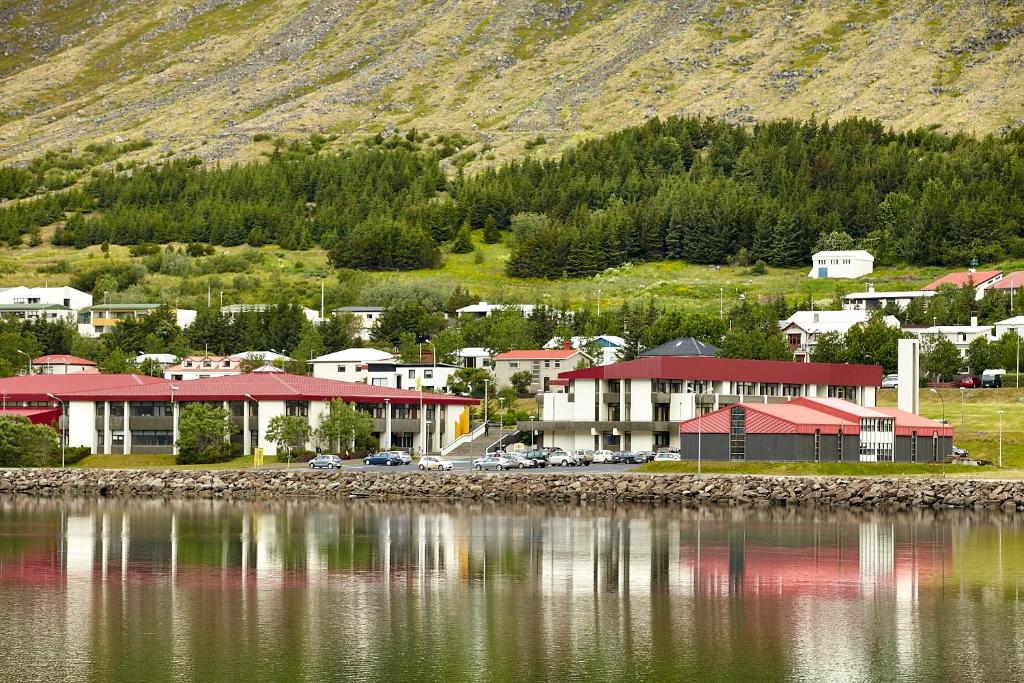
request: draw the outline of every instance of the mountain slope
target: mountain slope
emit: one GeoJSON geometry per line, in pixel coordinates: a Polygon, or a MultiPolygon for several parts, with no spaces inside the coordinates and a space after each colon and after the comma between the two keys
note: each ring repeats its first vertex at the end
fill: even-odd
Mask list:
{"type": "Polygon", "coordinates": [[[832,118],[865,114],[898,128],[931,125],[982,133],[1022,124],[1024,106],[1024,8],[1010,0],[902,1],[809,0],[805,2],[681,0],[654,2],[615,1],[427,0],[15,0],[0,6],[0,160],[20,160],[47,149],[120,136],[151,139],[158,143],[139,155],[190,153],[209,159],[242,159],[254,153],[253,134],[334,133],[345,139],[395,127],[470,133],[500,156],[522,153],[524,142],[542,136],[555,148],[577,137],[619,128],[656,114],[701,113],[747,122],[784,116],[832,118]]]}

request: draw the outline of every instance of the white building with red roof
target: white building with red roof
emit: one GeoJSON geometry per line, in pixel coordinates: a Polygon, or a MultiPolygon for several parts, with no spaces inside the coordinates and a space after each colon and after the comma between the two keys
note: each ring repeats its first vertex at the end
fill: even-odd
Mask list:
{"type": "Polygon", "coordinates": [[[576,368],[581,360],[589,363],[593,360],[579,349],[569,348],[558,349],[514,350],[494,355],[493,362],[496,390],[511,385],[511,377],[518,372],[529,371],[533,377],[528,392],[533,393],[549,390],[550,382],[562,372],[576,368]]]}
{"type": "Polygon", "coordinates": [[[551,390],[539,396],[541,420],[520,423],[520,429],[535,431],[541,444],[567,449],[650,450],[678,445],[679,424],[699,414],[738,404],[768,405],[786,402],[799,397],[844,399],[856,405],[871,407],[875,402],[875,391],[882,379],[882,368],[875,365],[837,364],[696,357],[654,356],[603,366],[565,371],[549,382],[551,390]]]}
{"type": "Polygon", "coordinates": [[[99,370],[95,361],[66,354],[51,354],[34,358],[31,363],[33,372],[39,374],[58,375],[82,373],[98,374],[99,370]]]}
{"type": "Polygon", "coordinates": [[[996,285],[1003,277],[1003,273],[999,271],[980,271],[971,270],[967,271],[950,273],[921,288],[925,291],[936,291],[944,285],[951,285],[958,288],[971,285],[975,291],[976,300],[980,300],[988,288],[996,285]]]}
{"type": "Polygon", "coordinates": [[[0,379],[0,390],[9,406],[63,406],[67,414],[68,446],[87,446],[95,453],[171,453],[175,450],[181,408],[191,403],[202,402],[223,406],[240,429],[234,440],[239,453],[250,454],[253,448],[262,447],[267,455],[276,454],[276,445],[265,437],[271,420],[277,415],[296,415],[308,419],[312,429],[316,429],[331,400],[340,399],[371,415],[382,448],[401,447],[435,453],[462,435],[468,422],[468,408],[478,402],[473,398],[413,391],[279,373],[266,372],[179,382],[137,375],[38,375],[0,379]]]}

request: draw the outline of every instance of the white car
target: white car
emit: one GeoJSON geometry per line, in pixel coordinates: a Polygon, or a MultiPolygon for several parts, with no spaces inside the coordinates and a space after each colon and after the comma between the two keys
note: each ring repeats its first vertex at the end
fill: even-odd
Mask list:
{"type": "Polygon", "coordinates": [[[437,456],[425,455],[419,459],[418,469],[423,470],[432,470],[451,471],[453,467],[452,461],[437,456]]]}
{"type": "Polygon", "coordinates": [[[594,452],[593,461],[595,463],[610,463],[614,462],[613,451],[609,450],[598,450],[594,452]]]}
{"type": "Polygon", "coordinates": [[[548,461],[550,466],[576,466],[580,464],[580,461],[572,454],[561,450],[559,451],[555,451],[550,454],[548,461]]]}
{"type": "Polygon", "coordinates": [[[412,458],[410,454],[404,451],[392,451],[392,454],[398,457],[403,465],[409,464],[412,462],[412,458]]]}
{"type": "Polygon", "coordinates": [[[520,468],[532,468],[537,466],[537,461],[530,459],[519,453],[506,453],[504,457],[513,463],[513,467],[520,468]]]}
{"type": "Polygon", "coordinates": [[[655,455],[653,461],[657,462],[660,461],[681,461],[681,457],[680,453],[676,452],[667,451],[665,452],[660,452],[655,455]]]}
{"type": "Polygon", "coordinates": [[[886,389],[894,389],[898,388],[899,376],[898,374],[889,374],[884,377],[881,383],[881,388],[886,389]]]}

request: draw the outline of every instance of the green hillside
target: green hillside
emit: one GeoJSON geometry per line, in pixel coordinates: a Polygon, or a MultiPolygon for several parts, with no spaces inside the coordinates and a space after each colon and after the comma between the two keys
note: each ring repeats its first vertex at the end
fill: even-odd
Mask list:
{"type": "Polygon", "coordinates": [[[187,154],[209,159],[247,159],[265,148],[251,142],[255,134],[302,136],[318,133],[347,137],[412,126],[433,134],[460,130],[479,154],[474,163],[520,155],[529,141],[537,154],[555,151],[575,140],[638,123],[654,115],[707,114],[742,123],[786,117],[828,120],[865,115],[901,130],[932,125],[951,131],[990,132],[1020,125],[1024,12],[1019,3],[991,0],[933,2],[925,0],[757,0],[652,2],[603,0],[491,2],[487,1],[369,0],[335,3],[324,0],[138,0],[13,0],[0,5],[0,160],[24,160],[47,150],[118,138],[148,138],[157,144],[132,153],[137,158],[187,154]]]}

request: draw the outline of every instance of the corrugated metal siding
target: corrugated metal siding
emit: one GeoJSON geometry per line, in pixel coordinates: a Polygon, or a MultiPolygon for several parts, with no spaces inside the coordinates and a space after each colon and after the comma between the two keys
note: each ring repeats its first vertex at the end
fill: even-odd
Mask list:
{"type": "MultiPolygon", "coordinates": [[[[721,410],[701,416],[699,422],[699,428],[702,433],[722,433],[727,434],[729,430],[729,414],[728,409],[721,409],[721,410]]],[[[698,431],[698,418],[693,418],[680,424],[680,432],[683,434],[691,433],[696,434],[698,431]]]]}
{"type": "MultiPolygon", "coordinates": [[[[715,460],[720,461],[729,459],[729,439],[727,434],[702,434],[701,439],[701,460],[715,460]]],[[[697,434],[682,434],[681,439],[681,457],[685,460],[697,460],[697,446],[698,438],[697,434]]]]}
{"type": "Polygon", "coordinates": [[[813,461],[813,436],[794,434],[748,434],[746,441],[747,460],[767,461],[813,461]]]}

